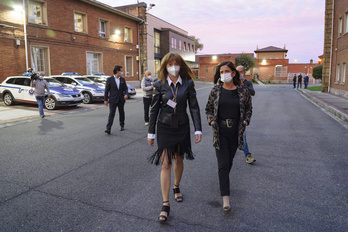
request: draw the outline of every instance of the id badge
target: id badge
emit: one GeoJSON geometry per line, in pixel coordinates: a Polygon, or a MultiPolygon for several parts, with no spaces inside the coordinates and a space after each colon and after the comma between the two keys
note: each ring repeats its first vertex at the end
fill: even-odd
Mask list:
{"type": "Polygon", "coordinates": [[[178,114],[176,113],[172,113],[172,118],[171,123],[172,121],[171,126],[173,128],[178,128],[178,114]]]}
{"type": "Polygon", "coordinates": [[[167,105],[168,105],[174,109],[175,108],[177,103],[170,99],[167,101],[167,105]]]}

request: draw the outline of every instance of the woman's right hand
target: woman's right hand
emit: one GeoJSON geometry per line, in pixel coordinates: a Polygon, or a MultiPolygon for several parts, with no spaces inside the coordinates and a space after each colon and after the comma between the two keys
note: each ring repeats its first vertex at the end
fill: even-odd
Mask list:
{"type": "Polygon", "coordinates": [[[215,122],[213,119],[210,123],[210,125],[213,125],[215,122]]]}
{"type": "Polygon", "coordinates": [[[154,139],[150,139],[148,138],[147,140],[150,146],[153,146],[154,144],[154,139]]]}

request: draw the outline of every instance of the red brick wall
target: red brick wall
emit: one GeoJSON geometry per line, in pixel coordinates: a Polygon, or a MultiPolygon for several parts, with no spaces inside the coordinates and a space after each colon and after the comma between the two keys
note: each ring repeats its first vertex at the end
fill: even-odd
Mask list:
{"type": "MultiPolygon", "coordinates": [[[[138,80],[139,67],[136,58],[139,50],[135,48],[138,43],[137,22],[132,20],[86,3],[76,0],[47,0],[47,25],[28,24],[27,26],[29,61],[29,67],[31,66],[30,51],[30,46],[43,46],[49,49],[49,59],[50,74],[59,74],[65,71],[73,72],[77,72],[82,75],[87,74],[86,59],[86,52],[92,52],[101,53],[102,59],[101,71],[111,76],[114,65],[121,65],[125,68],[125,56],[133,56],[133,76],[127,78],[127,80],[138,80]],[[74,31],[74,11],[82,12],[87,15],[87,21],[88,33],[79,33],[74,31]],[[108,38],[99,37],[99,17],[109,21],[110,34],[114,34],[116,30],[120,30],[121,34],[116,40],[112,35],[108,38]],[[124,43],[124,26],[132,28],[133,43],[124,43]]],[[[25,71],[25,59],[23,29],[23,25],[18,24],[18,20],[10,17],[14,9],[5,5],[0,5],[0,24],[16,26],[18,29],[14,29],[0,26],[0,60],[3,61],[0,65],[0,83],[8,76],[17,75],[25,71]],[[14,47],[15,39],[20,39],[21,43],[18,48],[14,47]]],[[[18,4],[22,4],[22,1],[17,0],[18,4]]]]}

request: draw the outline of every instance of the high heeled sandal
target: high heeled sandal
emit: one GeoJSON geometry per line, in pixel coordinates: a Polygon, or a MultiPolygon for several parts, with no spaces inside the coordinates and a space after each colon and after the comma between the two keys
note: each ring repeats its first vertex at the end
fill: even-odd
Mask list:
{"type": "MultiPolygon", "coordinates": [[[[162,205],[162,209],[161,212],[166,212],[167,214],[167,216],[163,215],[159,215],[158,219],[161,223],[166,222],[169,216],[170,210],[170,205],[162,205]],[[161,220],[162,217],[164,220],[161,220]]],[[[169,201],[163,201],[163,203],[169,203],[169,201]]]]}
{"type": "MultiPolygon", "coordinates": [[[[177,188],[173,188],[174,195],[178,193],[181,193],[179,187],[179,185],[175,185],[174,183],[174,187],[175,187],[177,188]]],[[[175,196],[175,200],[178,202],[182,202],[183,200],[183,196],[177,196],[176,198],[175,196]]]]}

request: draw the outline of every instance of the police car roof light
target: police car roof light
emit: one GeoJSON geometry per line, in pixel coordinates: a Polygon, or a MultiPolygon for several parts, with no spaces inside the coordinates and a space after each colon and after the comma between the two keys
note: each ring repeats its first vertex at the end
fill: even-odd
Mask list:
{"type": "Polygon", "coordinates": [[[29,72],[25,72],[24,71],[23,76],[31,76],[33,74],[29,72]]]}
{"type": "Polygon", "coordinates": [[[76,72],[63,72],[62,75],[78,75],[78,73],[76,72]]]}
{"type": "Polygon", "coordinates": [[[91,73],[94,75],[105,75],[105,73],[91,73]]]}

